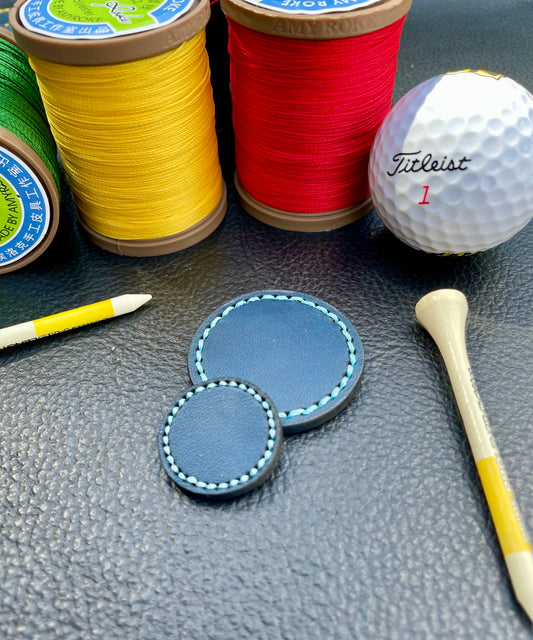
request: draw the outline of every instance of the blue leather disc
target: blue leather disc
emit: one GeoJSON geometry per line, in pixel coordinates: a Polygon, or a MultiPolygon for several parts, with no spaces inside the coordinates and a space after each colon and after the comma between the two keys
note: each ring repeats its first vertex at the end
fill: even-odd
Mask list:
{"type": "Polygon", "coordinates": [[[363,369],[363,348],[357,332],[350,322],[331,306],[309,295],[288,291],[260,291],[241,296],[222,306],[205,321],[194,336],[189,354],[189,369],[192,380],[197,384],[214,377],[233,376],[251,381],[266,391],[276,405],[285,435],[289,435],[316,427],[337,414],[353,397],[363,369]]]}
{"type": "Polygon", "coordinates": [[[207,381],[184,392],[169,411],[159,433],[159,452],[164,469],[171,479],[183,490],[193,495],[214,499],[224,499],[237,496],[254,488],[266,480],[277,462],[283,438],[283,432],[277,412],[270,398],[253,384],[232,378],[222,378],[207,381]]]}

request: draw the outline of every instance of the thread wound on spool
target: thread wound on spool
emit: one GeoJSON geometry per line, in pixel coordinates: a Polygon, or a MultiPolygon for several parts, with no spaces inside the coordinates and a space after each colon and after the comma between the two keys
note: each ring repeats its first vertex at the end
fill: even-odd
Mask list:
{"type": "Polygon", "coordinates": [[[267,8],[252,6],[244,0],[223,0],[222,6],[228,17],[237,183],[242,204],[251,214],[275,226],[291,229],[315,231],[330,229],[349,223],[369,210],[368,157],[375,134],[391,105],[400,39],[405,16],[410,3],[394,0],[351,12],[312,16],[285,16],[267,8]],[[298,30],[294,26],[323,24],[330,24],[329,39],[325,39],[320,28],[298,30]],[[368,28],[370,15],[375,17],[373,30],[368,28]],[[297,36],[285,37],[292,30],[286,25],[292,25],[297,36]],[[351,25],[348,33],[338,25],[351,25]]]}
{"type": "Polygon", "coordinates": [[[55,143],[49,128],[33,72],[24,53],[16,46],[11,33],[0,27],[0,273],[7,273],[23,267],[41,255],[51,242],[58,227],[59,208],[60,174],[55,143]]]}
{"type": "MultiPolygon", "coordinates": [[[[191,7],[178,19],[160,27],[157,23],[144,32],[119,35],[70,40],[60,37],[47,37],[28,28],[29,12],[20,17],[25,3],[17,3],[13,22],[15,34],[28,48],[32,65],[35,70],[53,133],[59,147],[82,225],[95,243],[109,250],[128,255],[157,255],[178,250],[200,241],[219,224],[225,214],[226,196],[219,162],[208,56],[205,47],[205,24],[209,16],[208,0],[194,0],[191,7]],[[76,65],[63,62],[70,51],[76,65]]],[[[93,21],[97,26],[102,20],[99,14],[93,21]]]]}

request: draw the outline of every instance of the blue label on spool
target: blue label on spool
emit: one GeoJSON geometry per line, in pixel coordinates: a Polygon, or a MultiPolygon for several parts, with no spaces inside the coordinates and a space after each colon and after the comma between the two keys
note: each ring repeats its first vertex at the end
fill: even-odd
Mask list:
{"type": "Polygon", "coordinates": [[[176,20],[192,6],[194,0],[134,0],[134,2],[120,2],[116,0],[98,0],[88,3],[81,3],[74,0],[51,0],[46,3],[41,0],[28,0],[20,9],[19,15],[23,25],[30,31],[59,39],[92,39],[97,40],[152,30],[176,20]]]}
{"type": "Polygon", "coordinates": [[[283,13],[292,14],[317,14],[330,13],[342,11],[348,11],[374,4],[382,0],[245,0],[251,4],[283,13]]]}
{"type": "Polygon", "coordinates": [[[42,241],[46,235],[50,221],[50,205],[48,196],[43,186],[32,170],[18,157],[5,148],[0,147],[0,267],[16,262],[34,250],[42,241]]]}

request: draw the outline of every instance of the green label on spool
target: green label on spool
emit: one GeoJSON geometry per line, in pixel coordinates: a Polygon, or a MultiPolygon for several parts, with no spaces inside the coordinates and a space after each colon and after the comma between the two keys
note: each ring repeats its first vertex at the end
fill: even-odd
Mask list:
{"type": "Polygon", "coordinates": [[[50,224],[50,201],[48,195],[41,182],[32,169],[16,154],[9,149],[0,146],[0,267],[16,262],[37,248],[46,237],[50,224]]]}
{"type": "Polygon", "coordinates": [[[19,15],[24,26],[31,31],[60,39],[103,39],[150,30],[175,21],[192,6],[194,0],[135,0],[123,2],[116,0],[52,0],[46,3],[41,0],[29,0],[21,7],[19,15]]]}

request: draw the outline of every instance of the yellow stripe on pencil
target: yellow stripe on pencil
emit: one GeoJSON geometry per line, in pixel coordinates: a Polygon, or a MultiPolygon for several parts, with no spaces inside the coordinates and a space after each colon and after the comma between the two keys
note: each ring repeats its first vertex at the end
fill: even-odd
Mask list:
{"type": "Polygon", "coordinates": [[[115,317],[134,311],[150,300],[152,296],[148,294],[127,294],[116,297],[27,322],[0,329],[0,349],[16,345],[28,341],[79,327],[115,317]]]}

